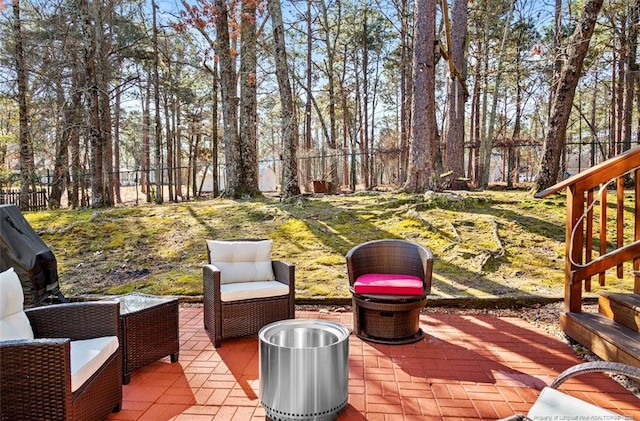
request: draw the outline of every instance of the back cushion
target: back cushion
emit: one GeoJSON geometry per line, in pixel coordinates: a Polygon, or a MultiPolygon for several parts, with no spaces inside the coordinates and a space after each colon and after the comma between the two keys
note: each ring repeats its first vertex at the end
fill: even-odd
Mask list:
{"type": "Polygon", "coordinates": [[[270,256],[272,244],[272,240],[248,241],[229,241],[207,240],[207,246],[209,250],[210,262],[216,266],[221,272],[221,284],[227,284],[240,282],[269,281],[275,280],[270,256]]]}
{"type": "Polygon", "coordinates": [[[26,339],[34,339],[33,331],[26,315],[23,310],[24,297],[21,283],[19,278],[12,267],[0,274],[0,341],[26,339]]]}

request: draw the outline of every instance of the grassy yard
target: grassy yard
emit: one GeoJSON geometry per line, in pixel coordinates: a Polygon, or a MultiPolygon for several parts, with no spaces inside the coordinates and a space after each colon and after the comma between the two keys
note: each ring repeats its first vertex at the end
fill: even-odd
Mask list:
{"type": "MultiPolygon", "coordinates": [[[[364,193],[349,195],[308,197],[286,202],[273,198],[250,200],[217,199],[175,204],[133,206],[101,210],[67,210],[25,213],[26,218],[57,256],[62,291],[69,297],[88,294],[119,294],[134,291],[164,295],[201,295],[202,266],[206,261],[205,239],[270,238],[274,240],[273,257],[296,264],[296,297],[304,299],[349,297],[344,256],[353,245],[372,239],[401,238],[422,243],[433,251],[435,257],[432,296],[437,297],[520,297],[525,296],[562,297],[563,290],[565,198],[560,195],[547,200],[535,200],[526,192],[483,191],[418,195],[382,193],[364,193]]],[[[615,290],[629,290],[632,280],[628,267],[623,281],[609,274],[607,288],[615,290]]]]}

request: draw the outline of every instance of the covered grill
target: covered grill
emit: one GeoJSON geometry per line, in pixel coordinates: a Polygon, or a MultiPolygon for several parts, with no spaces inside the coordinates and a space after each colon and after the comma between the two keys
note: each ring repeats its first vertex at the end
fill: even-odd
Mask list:
{"type": "Polygon", "coordinates": [[[52,251],[42,240],[25,219],[17,206],[10,204],[0,206],[0,272],[13,267],[21,281],[24,292],[25,306],[37,306],[49,302],[64,302],[68,301],[61,292],[59,288],[56,259],[52,251]]]}

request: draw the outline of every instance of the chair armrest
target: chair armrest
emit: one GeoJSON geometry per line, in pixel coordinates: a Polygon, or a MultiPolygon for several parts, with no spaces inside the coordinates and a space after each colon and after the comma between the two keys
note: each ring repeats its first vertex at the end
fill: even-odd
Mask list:
{"type": "Polygon", "coordinates": [[[433,254],[431,250],[425,247],[421,246],[417,248],[421,261],[424,273],[424,290],[427,295],[430,294],[432,283],[433,261],[433,254]]]}
{"type": "Polygon", "coordinates": [[[111,301],[70,303],[37,307],[25,310],[34,332],[35,338],[69,338],[73,340],[80,340],[108,336],[118,336],[119,330],[119,303],[111,301]]]}
{"type": "Polygon", "coordinates": [[[288,285],[292,288],[295,288],[295,265],[283,261],[277,260],[272,260],[272,266],[276,281],[288,285]]]}
{"type": "Polygon", "coordinates": [[[616,362],[602,361],[591,361],[593,362],[588,362],[577,364],[563,371],[552,383],[549,387],[556,389],[567,380],[582,374],[597,372],[605,372],[624,375],[640,381],[640,368],[616,362]]]}
{"type": "Polygon", "coordinates": [[[210,263],[203,266],[203,294],[207,296],[220,298],[221,277],[221,273],[219,269],[213,264],[210,263]]]}
{"type": "Polygon", "coordinates": [[[53,406],[64,408],[65,403],[70,404],[71,396],[70,339],[65,338],[43,339],[7,341],[0,343],[0,406],[10,420],[12,416],[23,417],[27,409],[36,407],[53,406]]]}

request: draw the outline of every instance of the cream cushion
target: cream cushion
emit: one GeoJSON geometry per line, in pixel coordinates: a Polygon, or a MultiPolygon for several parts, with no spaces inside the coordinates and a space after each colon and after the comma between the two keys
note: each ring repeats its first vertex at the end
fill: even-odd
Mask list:
{"type": "Polygon", "coordinates": [[[221,285],[221,292],[220,290],[221,301],[227,302],[250,299],[273,297],[287,295],[289,292],[289,286],[277,281],[254,281],[252,282],[243,282],[221,285]]]}
{"type": "Polygon", "coordinates": [[[585,419],[618,419],[622,419],[618,414],[594,405],[549,387],[545,387],[534,404],[530,409],[527,415],[531,420],[549,420],[554,417],[563,416],[571,416],[566,419],[578,419],[579,416],[585,416],[585,419]],[[611,416],[608,418],[592,418],[596,416],[611,416]]]}
{"type": "Polygon", "coordinates": [[[229,241],[207,240],[207,244],[211,263],[220,271],[221,280],[221,284],[230,284],[240,282],[274,281],[275,277],[273,272],[270,254],[271,254],[272,240],[248,241],[229,241]]]}
{"type": "Polygon", "coordinates": [[[22,286],[19,278],[12,267],[0,274],[0,341],[13,340],[34,339],[34,334],[32,328],[26,315],[23,310],[24,296],[22,286]]]}
{"type": "Polygon", "coordinates": [[[72,341],[70,343],[71,388],[73,392],[83,385],[107,360],[113,353],[117,351],[119,344],[117,336],[108,336],[91,339],[72,341]]]}

